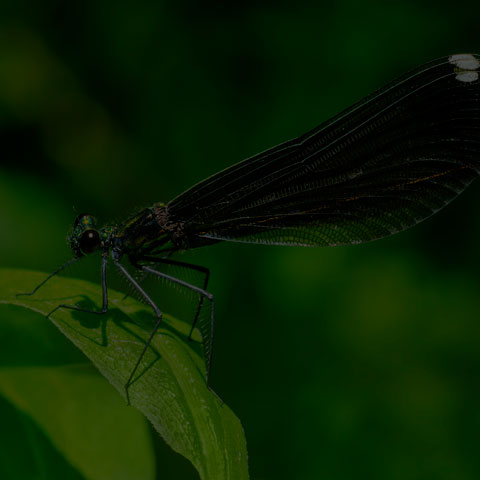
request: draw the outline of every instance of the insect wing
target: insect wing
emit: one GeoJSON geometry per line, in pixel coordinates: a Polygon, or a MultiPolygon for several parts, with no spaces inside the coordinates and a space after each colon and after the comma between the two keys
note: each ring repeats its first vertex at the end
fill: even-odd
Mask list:
{"type": "Polygon", "coordinates": [[[359,243],[384,237],[412,226],[436,212],[463,191],[478,175],[480,168],[480,56],[462,53],[431,62],[396,80],[308,133],[237,164],[201,182],[169,203],[168,208],[172,219],[182,219],[188,236],[211,239],[271,244],[321,246],[359,243]]]}

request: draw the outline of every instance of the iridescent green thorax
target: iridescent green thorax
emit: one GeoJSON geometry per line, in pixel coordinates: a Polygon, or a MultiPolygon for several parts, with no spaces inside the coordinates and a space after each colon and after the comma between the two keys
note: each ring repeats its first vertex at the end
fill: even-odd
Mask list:
{"type": "Polygon", "coordinates": [[[125,222],[118,226],[113,242],[115,248],[123,253],[137,255],[150,254],[158,248],[163,247],[170,241],[171,235],[166,227],[164,217],[162,214],[165,210],[165,205],[162,203],[156,203],[151,206],[144,209],[130,218],[125,222]]]}
{"type": "Polygon", "coordinates": [[[116,231],[117,227],[114,225],[108,225],[104,227],[99,231],[102,247],[110,247],[115,236],[116,231]]]}
{"type": "Polygon", "coordinates": [[[115,238],[117,227],[116,225],[105,225],[104,227],[99,230],[100,235],[100,239],[102,246],[102,248],[109,248],[113,245],[113,241],[115,238]]]}

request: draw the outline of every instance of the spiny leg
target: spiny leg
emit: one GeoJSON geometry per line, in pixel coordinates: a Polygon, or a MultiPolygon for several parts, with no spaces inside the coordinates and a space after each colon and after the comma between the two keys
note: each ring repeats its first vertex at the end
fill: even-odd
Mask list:
{"type": "MultiPolygon", "coordinates": [[[[180,266],[192,270],[199,271],[205,275],[203,285],[203,290],[206,291],[208,285],[210,274],[210,270],[205,267],[180,261],[163,258],[147,257],[142,257],[141,260],[170,265],[180,266]]],[[[191,342],[193,332],[197,324],[203,304],[204,296],[200,294],[200,298],[195,317],[190,330],[188,338],[191,342]]]]}
{"type": "Polygon", "coordinates": [[[219,398],[217,394],[210,388],[210,373],[212,360],[213,350],[214,326],[214,320],[215,316],[214,309],[214,300],[212,294],[196,286],[177,278],[171,276],[162,272],[160,272],[148,266],[140,266],[141,269],[152,274],[166,279],[174,283],[176,283],[197,293],[210,301],[211,309],[209,349],[207,361],[206,383],[209,390],[219,398]]]}
{"type": "Polygon", "coordinates": [[[29,296],[34,295],[39,288],[40,288],[52,278],[65,269],[80,259],[82,257],[74,257],[67,262],[49,275],[38,285],[30,292],[28,293],[20,293],[16,294],[16,297],[21,296],[29,296]]]}
{"type": "MultiPolygon", "coordinates": [[[[131,296],[132,292],[131,291],[126,293],[125,293],[121,300],[123,302],[128,298],[131,296]]],[[[136,278],[137,282],[140,284],[145,280],[146,274],[144,274],[142,278],[136,278]]]]}
{"type": "Polygon", "coordinates": [[[62,304],[55,307],[52,311],[47,314],[47,319],[56,311],[61,308],[64,308],[84,312],[94,314],[105,314],[108,310],[108,294],[106,273],[107,271],[107,258],[106,253],[102,255],[101,279],[102,285],[102,307],[101,311],[88,309],[72,305],[62,304]]]}
{"type": "MultiPolygon", "coordinates": [[[[147,257],[149,262],[164,263],[170,263],[166,261],[165,260],[174,252],[169,252],[164,256],[160,258],[154,257],[147,257]]],[[[122,297],[122,301],[124,301],[132,294],[130,293],[124,293],[126,294],[122,297]]],[[[145,276],[141,278],[137,278],[137,283],[141,284],[145,278],[146,274],[145,276]]],[[[135,261],[131,260],[132,264],[136,265],[135,261]]],[[[184,262],[180,262],[178,263],[182,263],[184,262]]],[[[184,265],[188,265],[190,264],[186,264],[184,265]]]]}
{"type": "Polygon", "coordinates": [[[144,356],[156,333],[162,320],[162,313],[154,302],[133,277],[118,260],[114,258],[113,260],[115,264],[121,272],[132,284],[152,308],[157,317],[157,321],[136,363],[124,387],[128,405],[130,405],[130,399],[128,390],[134,376],[144,356]]]}

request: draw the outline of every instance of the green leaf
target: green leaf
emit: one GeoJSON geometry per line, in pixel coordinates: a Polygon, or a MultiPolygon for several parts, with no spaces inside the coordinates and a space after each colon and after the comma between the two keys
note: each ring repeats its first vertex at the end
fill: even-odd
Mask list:
{"type": "MultiPolygon", "coordinates": [[[[163,323],[146,354],[129,389],[131,403],[146,416],[169,445],[192,462],[202,479],[214,480],[219,479],[248,479],[247,454],[243,430],[239,421],[227,406],[220,401],[206,388],[203,360],[200,353],[199,343],[187,341],[189,325],[165,315],[163,323]]],[[[141,352],[153,326],[154,318],[149,308],[130,298],[125,302],[121,293],[109,291],[110,310],[106,315],[98,316],[60,308],[50,319],[73,343],[78,346],[118,391],[125,398],[124,386],[141,352]]],[[[101,290],[99,286],[80,280],[54,277],[32,297],[15,297],[16,293],[29,291],[45,278],[45,274],[18,270],[0,270],[0,289],[3,298],[0,302],[25,308],[46,315],[60,303],[78,304],[88,308],[98,308],[101,304],[101,290]]]]}

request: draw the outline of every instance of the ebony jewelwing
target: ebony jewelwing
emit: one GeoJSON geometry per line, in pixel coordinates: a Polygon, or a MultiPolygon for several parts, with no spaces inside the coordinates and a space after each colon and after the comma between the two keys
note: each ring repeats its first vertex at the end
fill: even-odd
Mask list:
{"type": "Polygon", "coordinates": [[[195,329],[204,300],[211,303],[210,322],[202,332],[206,366],[206,380],[209,387],[214,331],[214,298],[207,290],[209,269],[169,258],[173,253],[223,241],[302,246],[330,246],[355,244],[379,239],[406,229],[429,217],[459,195],[480,174],[480,56],[473,54],[458,54],[430,62],[397,79],[311,131],[232,166],[202,181],[166,204],[156,203],[121,223],[98,228],[94,216],[87,214],[78,215],[69,239],[75,257],[50,275],[31,292],[19,295],[32,295],[51,278],[85,255],[100,250],[102,257],[101,269],[103,304],[99,312],[72,305],[58,305],[48,316],[61,307],[103,315],[108,310],[107,259],[110,252],[113,263],[155,312],[156,323],[125,385],[126,395],[135,373],[161,322],[162,311],[120,261],[125,255],[133,267],[191,290],[200,298],[190,333],[195,329]],[[152,267],[169,264],[195,270],[204,275],[203,288],[197,287],[152,267]]]}

